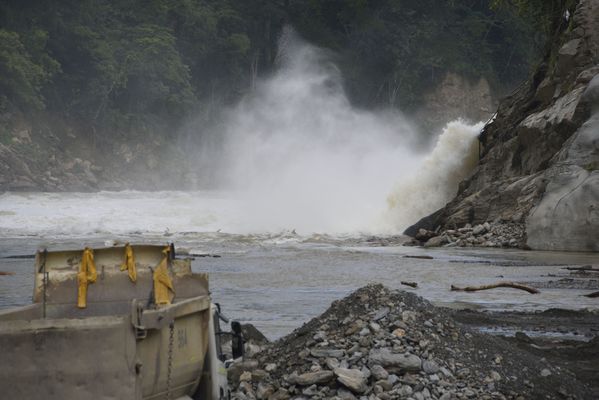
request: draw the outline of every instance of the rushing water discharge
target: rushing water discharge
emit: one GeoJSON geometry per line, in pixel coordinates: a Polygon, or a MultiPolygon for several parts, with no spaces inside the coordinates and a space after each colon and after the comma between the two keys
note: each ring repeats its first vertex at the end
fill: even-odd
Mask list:
{"type": "Polygon", "coordinates": [[[456,193],[458,183],[468,175],[476,163],[478,154],[477,137],[482,127],[481,123],[471,125],[462,121],[451,121],[435,141],[415,128],[408,118],[396,110],[366,111],[353,107],[346,96],[339,71],[326,52],[302,41],[290,30],[286,30],[281,40],[277,73],[257,84],[255,90],[236,106],[223,112],[222,123],[209,130],[217,146],[202,146],[199,169],[215,176],[221,186],[236,192],[235,197],[243,203],[242,230],[254,232],[292,230],[307,234],[318,232],[341,234],[371,233],[375,234],[400,232],[415,221],[415,216],[423,216],[440,208],[456,193]]]}
{"type": "Polygon", "coordinates": [[[396,246],[377,247],[372,235],[398,235],[411,223],[443,206],[456,192],[458,183],[470,173],[477,160],[477,136],[483,124],[470,125],[461,121],[451,122],[428,147],[420,143],[415,129],[404,116],[394,111],[374,112],[354,109],[346,98],[339,73],[323,51],[304,43],[288,32],[283,38],[278,73],[258,84],[255,91],[236,106],[224,112],[223,121],[213,132],[220,139],[198,151],[200,166],[224,184],[221,190],[203,191],[63,193],[5,193],[0,196],[0,270],[15,273],[0,277],[0,308],[29,303],[33,284],[33,260],[10,257],[33,254],[38,247],[46,246],[51,250],[111,245],[113,240],[137,243],[163,243],[170,241],[192,253],[218,254],[221,258],[199,257],[193,261],[193,270],[209,272],[213,297],[231,317],[254,323],[272,338],[280,336],[326,309],[330,302],[369,282],[380,282],[398,289],[402,280],[418,282],[417,293],[437,303],[499,309],[527,309],[596,307],[596,302],[580,296],[585,290],[544,288],[539,295],[505,289],[475,293],[449,292],[450,284],[482,284],[500,280],[546,283],[562,272],[561,265],[596,262],[594,254],[566,254],[499,250],[421,249],[396,246]],[[427,260],[404,257],[425,254],[435,257],[427,260]]]}
{"type": "Polygon", "coordinates": [[[25,194],[6,193],[0,196],[0,271],[15,272],[12,276],[0,276],[0,308],[28,304],[31,300],[33,281],[33,260],[9,257],[33,254],[38,247],[45,246],[52,250],[80,248],[85,245],[100,247],[127,240],[136,243],[163,243],[170,241],[193,254],[217,254],[220,258],[196,257],[192,264],[193,271],[209,272],[214,301],[220,302],[230,317],[252,322],[272,338],[279,337],[325,310],[331,302],[370,282],[381,282],[393,288],[413,289],[402,286],[399,281],[416,281],[419,286],[415,292],[437,303],[454,306],[496,309],[533,309],[598,307],[595,300],[579,296],[589,291],[576,289],[543,288],[538,296],[507,288],[474,293],[450,292],[449,285],[482,284],[505,280],[543,284],[561,275],[568,276],[561,268],[569,264],[587,264],[596,262],[596,254],[557,253],[492,249],[425,249],[397,246],[380,247],[370,236],[318,234],[300,235],[289,232],[248,232],[242,202],[223,192],[101,192],[97,193],[25,194]],[[434,259],[413,259],[404,256],[429,254],[434,259]]]}

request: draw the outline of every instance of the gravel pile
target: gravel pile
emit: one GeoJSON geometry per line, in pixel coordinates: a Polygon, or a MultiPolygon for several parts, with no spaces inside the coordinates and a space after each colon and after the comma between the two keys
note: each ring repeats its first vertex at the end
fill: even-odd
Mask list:
{"type": "Polygon", "coordinates": [[[509,247],[515,248],[524,246],[525,242],[525,228],[523,224],[517,223],[495,222],[494,223],[484,222],[486,223],[473,226],[469,224],[459,229],[447,230],[440,233],[424,229],[420,229],[414,238],[426,247],[437,247],[441,246],[448,247],[509,247]]]}
{"type": "Polygon", "coordinates": [[[234,399],[338,399],[342,400],[365,399],[371,400],[406,399],[419,400],[432,399],[588,399],[588,390],[568,371],[520,349],[502,339],[468,330],[452,319],[450,310],[435,307],[425,300],[411,293],[390,290],[381,285],[370,285],[358,290],[344,299],[333,303],[326,312],[254,356],[229,368],[229,379],[234,399]]]}

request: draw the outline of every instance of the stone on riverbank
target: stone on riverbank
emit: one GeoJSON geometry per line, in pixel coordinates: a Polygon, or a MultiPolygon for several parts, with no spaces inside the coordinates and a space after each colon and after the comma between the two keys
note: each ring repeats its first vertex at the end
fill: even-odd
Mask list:
{"type": "Polygon", "coordinates": [[[231,382],[234,400],[257,398],[258,392],[263,399],[361,399],[376,400],[405,399],[498,399],[539,398],[550,399],[575,398],[580,399],[591,398],[590,389],[565,367],[552,366],[539,356],[525,351],[500,338],[478,333],[463,327],[453,319],[449,310],[438,308],[414,294],[400,291],[392,291],[380,285],[368,285],[342,300],[334,302],[326,312],[257,354],[255,368],[270,371],[259,383],[253,380],[239,384],[231,382]],[[401,329],[401,336],[393,333],[401,329]]]}

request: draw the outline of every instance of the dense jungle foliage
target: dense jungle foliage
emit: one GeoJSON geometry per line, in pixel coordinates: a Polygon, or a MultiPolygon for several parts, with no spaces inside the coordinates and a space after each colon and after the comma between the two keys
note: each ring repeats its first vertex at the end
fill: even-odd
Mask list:
{"type": "Polygon", "coordinates": [[[499,92],[525,78],[540,55],[547,27],[543,25],[553,14],[563,12],[565,0],[459,0],[62,0],[0,0],[0,109],[25,113],[42,112],[76,121],[84,126],[108,132],[172,128],[191,115],[206,112],[216,105],[231,103],[250,90],[256,79],[272,70],[275,63],[277,39],[282,27],[290,23],[306,40],[334,51],[345,79],[346,90],[354,103],[361,106],[396,105],[407,110],[417,107],[424,91],[439,81],[448,70],[473,78],[485,76],[499,92]]]}

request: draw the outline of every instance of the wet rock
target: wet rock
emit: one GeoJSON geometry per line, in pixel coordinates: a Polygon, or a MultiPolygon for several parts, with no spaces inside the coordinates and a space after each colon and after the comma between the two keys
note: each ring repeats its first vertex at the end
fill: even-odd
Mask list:
{"type": "Polygon", "coordinates": [[[331,370],[333,370],[339,367],[340,367],[340,365],[339,361],[335,358],[327,358],[325,361],[326,366],[331,370]]]}
{"type": "Polygon", "coordinates": [[[270,363],[265,366],[265,371],[270,372],[272,372],[276,370],[277,368],[277,364],[275,363],[270,363]]]}
{"type": "Polygon", "coordinates": [[[337,380],[346,387],[356,393],[362,393],[366,391],[367,387],[367,383],[365,375],[360,370],[354,369],[336,368],[333,373],[337,376],[337,380]]]}
{"type": "Polygon", "coordinates": [[[425,373],[430,374],[434,374],[438,372],[439,372],[440,368],[439,368],[438,364],[433,361],[426,360],[422,362],[422,368],[425,373]]]}
{"type": "Polygon", "coordinates": [[[289,392],[284,388],[279,388],[277,391],[268,397],[268,400],[288,400],[290,397],[289,392]]]}
{"type": "Polygon", "coordinates": [[[352,392],[346,389],[342,388],[341,388],[337,390],[337,396],[342,400],[356,400],[356,398],[352,392]]]}
{"type": "Polygon", "coordinates": [[[376,380],[380,380],[384,379],[385,380],[388,378],[389,374],[381,365],[373,364],[370,369],[372,375],[376,380]]]}
{"type": "Polygon", "coordinates": [[[345,352],[344,350],[336,349],[318,348],[314,348],[310,350],[310,354],[314,357],[321,358],[340,358],[344,356],[345,352]]]}
{"type": "Polygon", "coordinates": [[[303,394],[307,396],[313,396],[317,394],[319,392],[316,385],[314,384],[303,390],[302,393],[303,394]]]}
{"type": "Polygon", "coordinates": [[[397,354],[393,353],[388,349],[372,349],[369,354],[369,363],[382,366],[386,368],[398,368],[405,371],[420,371],[422,366],[422,362],[419,356],[411,354],[403,355],[405,354],[397,354]]]}
{"type": "Polygon", "coordinates": [[[250,381],[252,377],[252,373],[248,371],[245,371],[240,375],[239,380],[241,382],[245,382],[250,381]]]}
{"type": "Polygon", "coordinates": [[[436,235],[434,231],[427,230],[422,228],[420,228],[417,233],[415,237],[418,241],[425,242],[436,235]]]}
{"type": "Polygon", "coordinates": [[[374,321],[378,321],[384,318],[389,314],[390,310],[388,307],[383,307],[376,311],[376,312],[372,318],[374,321]]]}
{"type": "Polygon", "coordinates": [[[268,399],[275,391],[274,385],[259,383],[256,391],[256,395],[257,399],[262,400],[268,399]]]}
{"type": "Polygon", "coordinates": [[[448,243],[449,241],[447,237],[448,236],[442,235],[441,236],[437,236],[433,237],[426,242],[424,246],[425,247],[439,247],[444,245],[448,243]]]}
{"type": "Polygon", "coordinates": [[[245,341],[250,341],[255,344],[259,345],[263,345],[268,343],[269,341],[254,325],[250,324],[241,324],[242,335],[245,341]]]}
{"type": "Polygon", "coordinates": [[[233,386],[237,386],[240,380],[240,376],[247,371],[251,372],[258,367],[258,362],[255,360],[245,360],[247,361],[238,362],[233,364],[228,368],[227,372],[227,376],[228,380],[233,386]]]}
{"type": "Polygon", "coordinates": [[[251,372],[251,380],[254,382],[259,382],[269,377],[269,373],[264,370],[258,369],[257,369],[251,372]]]}
{"type": "Polygon", "coordinates": [[[551,372],[549,369],[542,369],[540,373],[541,376],[543,377],[547,377],[553,374],[551,372]]]}
{"type": "Polygon", "coordinates": [[[318,371],[316,372],[311,372],[298,375],[293,374],[289,376],[288,381],[289,383],[298,385],[303,386],[308,386],[314,384],[321,384],[329,382],[330,380],[334,378],[334,373],[331,371],[318,371]]]}
{"type": "Polygon", "coordinates": [[[256,397],[252,385],[250,384],[246,381],[242,381],[241,383],[240,381],[240,391],[246,395],[249,399],[253,399],[256,397]]]}
{"type": "Polygon", "coordinates": [[[491,371],[490,376],[493,381],[499,381],[501,380],[501,376],[498,372],[494,371],[491,371]]]}
{"type": "Polygon", "coordinates": [[[413,392],[413,390],[411,386],[407,385],[403,385],[398,389],[397,390],[397,394],[402,398],[404,398],[410,396],[413,392]]]}
{"type": "Polygon", "coordinates": [[[478,225],[473,228],[472,233],[474,235],[480,235],[486,233],[486,228],[481,224],[482,225],[478,225]]]}
{"type": "Polygon", "coordinates": [[[558,68],[562,71],[566,71],[572,68],[574,62],[574,58],[578,52],[581,41],[581,39],[573,39],[564,44],[559,50],[558,55],[558,68]]]}

